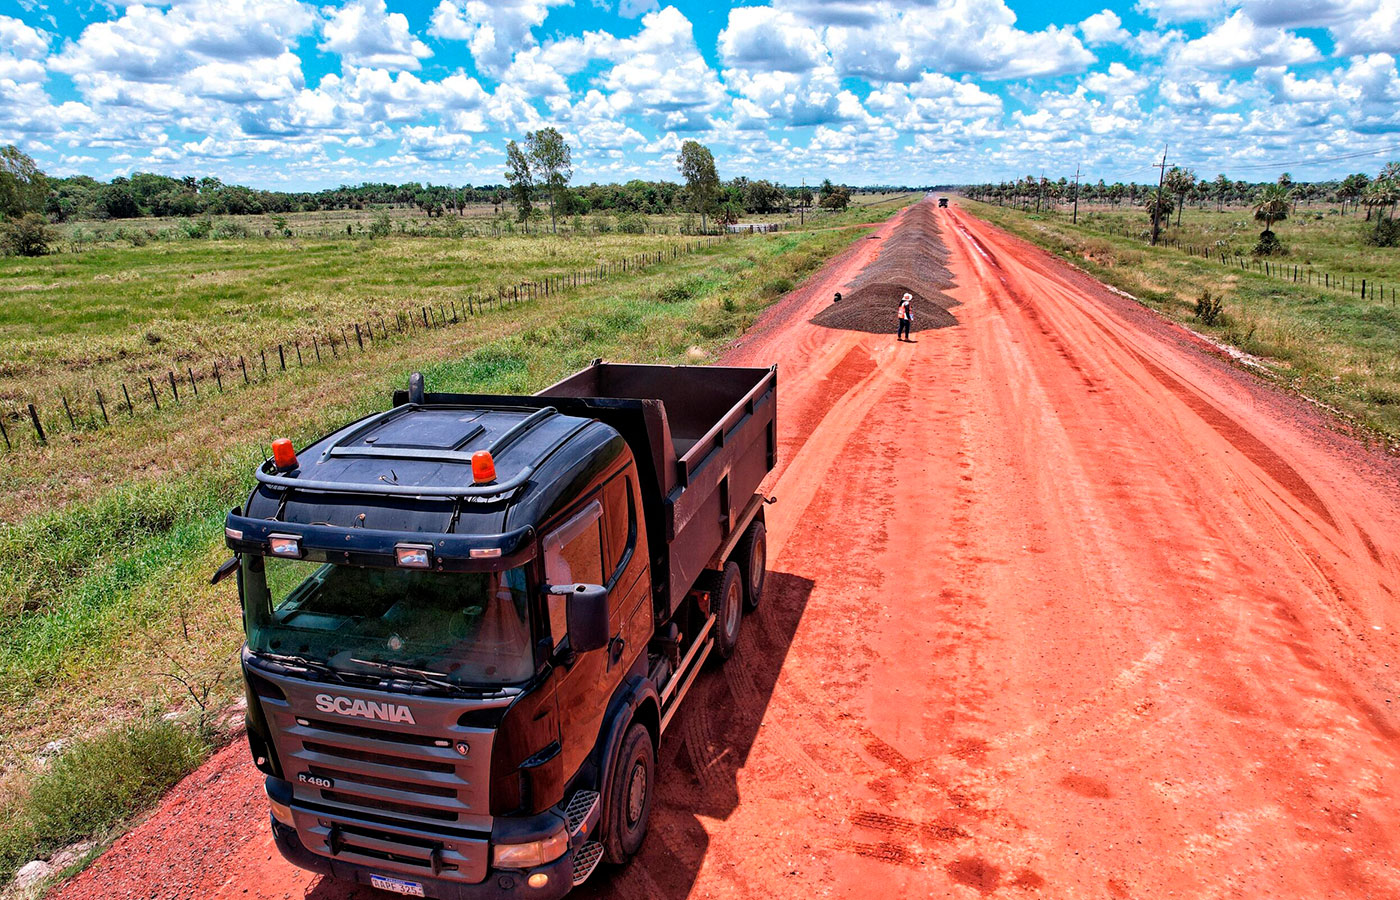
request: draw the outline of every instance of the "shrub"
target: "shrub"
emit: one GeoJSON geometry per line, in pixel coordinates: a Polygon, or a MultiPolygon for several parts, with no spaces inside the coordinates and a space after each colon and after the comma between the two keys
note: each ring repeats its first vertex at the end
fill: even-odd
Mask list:
{"type": "Polygon", "coordinates": [[[43,256],[50,252],[50,246],[58,240],[58,234],[45,217],[36,213],[28,213],[20,217],[5,223],[0,231],[0,244],[7,254],[31,257],[43,256]]]}
{"type": "Polygon", "coordinates": [[[181,223],[180,228],[185,237],[198,240],[207,239],[213,231],[213,222],[210,216],[206,215],[196,220],[188,220],[181,223]]]}
{"type": "Polygon", "coordinates": [[[234,221],[222,221],[217,224],[213,230],[212,236],[217,239],[242,238],[248,237],[250,234],[248,227],[240,222],[234,221]]]}
{"type": "Polygon", "coordinates": [[[1223,296],[1213,296],[1209,290],[1205,290],[1197,300],[1195,306],[1195,318],[1205,324],[1212,326],[1219,322],[1223,314],[1223,296]]]}
{"type": "Polygon", "coordinates": [[[635,212],[627,212],[617,217],[616,229],[619,233],[630,234],[641,234],[645,232],[647,221],[645,217],[635,212]]]}
{"type": "Polygon", "coordinates": [[[392,228],[392,224],[388,211],[381,211],[374,218],[368,230],[371,238],[382,238],[390,235],[392,228]]]}
{"type": "Polygon", "coordinates": [[[1287,255],[1287,250],[1278,238],[1276,234],[1270,230],[1262,231],[1252,253],[1257,256],[1264,256],[1287,255]]]}
{"type": "Polygon", "coordinates": [[[1400,246],[1400,220],[1390,219],[1381,219],[1376,222],[1375,227],[1363,226],[1362,240],[1367,245],[1379,247],[1395,247],[1400,246]]]}
{"type": "Polygon", "coordinates": [[[763,296],[771,298],[784,294],[792,290],[794,286],[793,279],[783,276],[770,279],[764,283],[761,289],[763,296]]]}
{"type": "Polygon", "coordinates": [[[677,283],[664,286],[657,292],[656,299],[662,303],[680,303],[692,299],[699,291],[702,285],[701,278],[690,278],[677,283]]]}

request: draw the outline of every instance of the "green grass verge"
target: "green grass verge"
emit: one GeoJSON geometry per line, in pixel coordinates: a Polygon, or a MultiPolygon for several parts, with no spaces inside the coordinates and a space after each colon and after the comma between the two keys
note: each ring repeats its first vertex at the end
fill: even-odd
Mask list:
{"type": "MultiPolygon", "coordinates": [[[[1275,376],[1286,385],[1343,411],[1365,428],[1393,442],[1400,439],[1400,306],[1381,300],[1284,280],[1226,266],[1165,247],[1150,247],[1133,238],[1101,233],[1082,225],[1074,226],[1064,214],[1028,215],[1021,211],[963,200],[965,209],[1062,257],[1174,319],[1263,360],[1275,376]],[[1224,314],[1212,325],[1195,318],[1196,301],[1205,290],[1224,298],[1224,314]]],[[[1383,273],[1400,270],[1400,251],[1381,248],[1338,248],[1326,257],[1318,246],[1315,258],[1344,259],[1368,272],[1383,273]]]]}
{"type": "Polygon", "coordinates": [[[44,858],[66,845],[108,830],[151,803],[201,761],[209,750],[209,743],[194,729],[153,715],[121,725],[95,738],[76,741],[30,782],[28,789],[0,808],[5,824],[0,827],[0,883],[9,879],[20,866],[33,859],[44,858]]]}

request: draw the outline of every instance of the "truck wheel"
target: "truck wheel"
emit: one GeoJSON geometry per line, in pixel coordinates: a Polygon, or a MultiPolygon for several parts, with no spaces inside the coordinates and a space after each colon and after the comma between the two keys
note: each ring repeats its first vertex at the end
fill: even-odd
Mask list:
{"type": "Polygon", "coordinates": [[[737,646],[741,626],[744,602],[743,580],[739,566],[735,561],[731,560],[725,564],[722,573],[710,573],[709,589],[711,607],[716,616],[714,655],[721,661],[729,659],[737,646]]]}
{"type": "Polygon", "coordinates": [[[608,790],[604,816],[603,842],[605,859],[612,864],[625,863],[639,850],[645,837],[652,802],[656,763],[653,741],[650,733],[641,722],[633,722],[625,735],[608,790]]]}
{"type": "Polygon", "coordinates": [[[744,577],[744,582],[746,606],[749,611],[756,609],[760,603],[766,579],[766,526],[760,518],[750,524],[739,544],[735,555],[744,577]]]}

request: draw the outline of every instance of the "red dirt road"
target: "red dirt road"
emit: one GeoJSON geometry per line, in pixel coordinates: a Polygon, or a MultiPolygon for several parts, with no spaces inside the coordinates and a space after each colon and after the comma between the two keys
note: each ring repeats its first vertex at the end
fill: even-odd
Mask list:
{"type": "MultiPolygon", "coordinates": [[[[1400,597],[1400,465],[1337,433],[1321,413],[1230,365],[1201,342],[1053,258],[955,209],[937,211],[951,255],[955,323],[899,345],[889,336],[827,330],[806,321],[870,259],[898,220],[874,231],[773,310],[726,361],[780,365],[782,458],[771,485],[769,594],[725,669],[705,676],[668,733],[652,830],[641,856],[624,871],[599,870],[581,897],[852,897],[1243,898],[1400,897],[1400,597]]],[[[157,812],[60,893],[59,897],[387,897],[319,880],[280,861],[270,841],[259,779],[237,742],[180,786],[157,812]]]]}

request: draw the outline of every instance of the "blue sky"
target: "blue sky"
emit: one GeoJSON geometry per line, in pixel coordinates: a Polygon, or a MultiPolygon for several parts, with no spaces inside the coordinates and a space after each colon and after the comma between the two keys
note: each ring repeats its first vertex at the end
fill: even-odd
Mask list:
{"type": "Polygon", "coordinates": [[[679,142],[696,138],[714,149],[722,178],[741,174],[786,182],[925,183],[1071,175],[1077,166],[1091,179],[1149,181],[1161,152],[1207,177],[1272,178],[1285,168],[1298,180],[1374,170],[1400,154],[1400,0],[1159,0],[1029,3],[1000,0],[768,0],[733,4],[644,0],[171,0],[167,2],[0,0],[0,143],[16,143],[52,173],[110,176],[138,171],[204,175],[271,188],[316,188],[363,181],[500,182],[506,141],[548,124],[560,128],[574,148],[575,183],[675,176],[679,142]]]}

